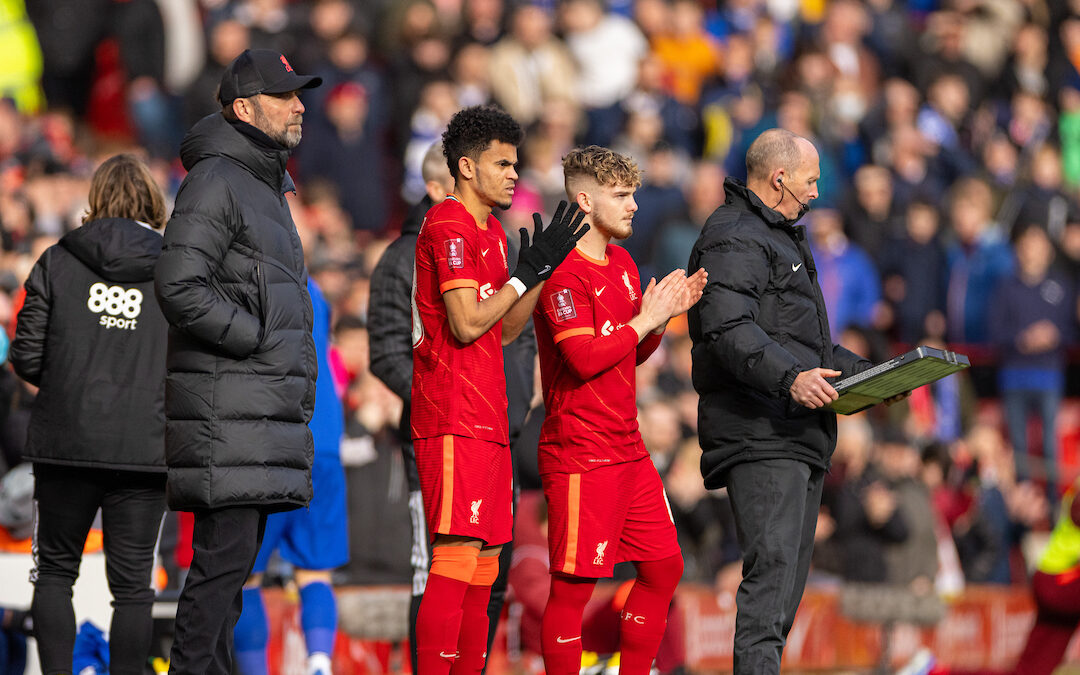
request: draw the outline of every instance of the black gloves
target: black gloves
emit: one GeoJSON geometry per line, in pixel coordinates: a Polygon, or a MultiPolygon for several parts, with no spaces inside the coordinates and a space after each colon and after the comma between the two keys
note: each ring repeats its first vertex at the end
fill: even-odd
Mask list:
{"type": "Polygon", "coordinates": [[[518,263],[513,276],[523,283],[527,290],[546,280],[576,245],[577,241],[591,228],[588,224],[580,225],[585,215],[575,202],[568,210],[568,202],[564,199],[559,204],[551,221],[547,228],[543,227],[540,214],[534,213],[534,231],[531,244],[527,229],[520,228],[521,247],[518,258],[518,263]]]}

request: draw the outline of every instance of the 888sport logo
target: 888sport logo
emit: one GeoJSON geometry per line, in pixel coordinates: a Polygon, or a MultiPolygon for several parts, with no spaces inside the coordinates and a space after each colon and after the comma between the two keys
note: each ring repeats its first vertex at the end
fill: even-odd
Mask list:
{"type": "Polygon", "coordinates": [[[133,288],[129,289],[119,286],[111,286],[98,282],[90,286],[87,307],[96,314],[104,314],[100,317],[99,324],[107,329],[135,330],[137,326],[137,319],[141,312],[141,305],[144,297],[141,291],[133,288]]]}

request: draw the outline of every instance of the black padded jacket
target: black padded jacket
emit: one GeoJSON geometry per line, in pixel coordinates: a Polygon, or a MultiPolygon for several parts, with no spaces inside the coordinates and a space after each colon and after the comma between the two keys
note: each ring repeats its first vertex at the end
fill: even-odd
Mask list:
{"type": "Polygon", "coordinates": [[[311,499],[312,437],[307,425],[313,412],[317,364],[312,332],[313,311],[307,288],[302,247],[284,194],[295,189],[285,169],[289,153],[253,128],[229,123],[217,112],[197,122],[182,143],[181,158],[188,173],[179,190],[155,274],[157,298],[170,325],[165,402],[166,418],[167,498],[171,509],[190,510],[254,504],[273,511],[306,505],[311,499]]]}
{"type": "Polygon", "coordinates": [[[156,472],[164,472],[164,397],[166,322],[153,295],[153,269],[162,248],[162,235],[129,219],[109,218],[90,222],[69,233],[43,253],[27,277],[25,302],[19,313],[10,358],[17,374],[40,389],[33,403],[24,456],[27,461],[83,467],[156,472]]]}
{"type": "Polygon", "coordinates": [[[800,372],[817,367],[834,368],[848,376],[871,366],[870,362],[833,343],[814,261],[803,229],[770,208],[740,182],[730,178],[725,181],[726,202],[709,217],[691,253],[688,273],[704,267],[710,276],[702,298],[688,314],[692,347],[693,384],[699,395],[699,438],[702,448],[701,469],[707,488],[723,487],[726,470],[736,463],[757,459],[792,458],[826,469],[836,442],[835,412],[805,408],[792,400],[788,390],[800,372]]]}

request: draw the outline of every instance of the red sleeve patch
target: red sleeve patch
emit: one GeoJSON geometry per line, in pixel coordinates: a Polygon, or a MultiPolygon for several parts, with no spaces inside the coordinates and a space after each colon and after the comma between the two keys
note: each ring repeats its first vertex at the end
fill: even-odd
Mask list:
{"type": "Polygon", "coordinates": [[[445,249],[447,262],[449,269],[462,269],[464,266],[464,242],[462,237],[445,240],[445,249]]]}
{"type": "Polygon", "coordinates": [[[561,322],[576,318],[577,316],[576,310],[570,289],[565,288],[549,296],[556,320],[561,322]]]}

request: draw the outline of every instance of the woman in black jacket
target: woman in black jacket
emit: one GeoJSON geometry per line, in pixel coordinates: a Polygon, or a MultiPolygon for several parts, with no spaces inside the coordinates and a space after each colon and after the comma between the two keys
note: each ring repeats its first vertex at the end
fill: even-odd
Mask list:
{"type": "Polygon", "coordinates": [[[44,252],[30,273],[10,355],[17,374],[39,388],[31,416],[24,458],[34,464],[36,500],[32,612],[43,674],[71,673],[75,626],[71,597],[86,536],[100,508],[102,516],[108,582],[113,598],[109,671],[115,675],[142,675],[151,646],[151,581],[155,546],[165,506],[164,390],[167,325],[153,294],[153,267],[161,252],[165,213],[164,198],[145,165],[132,155],[118,155],[104,162],[93,176],[84,224],[44,252]]]}

